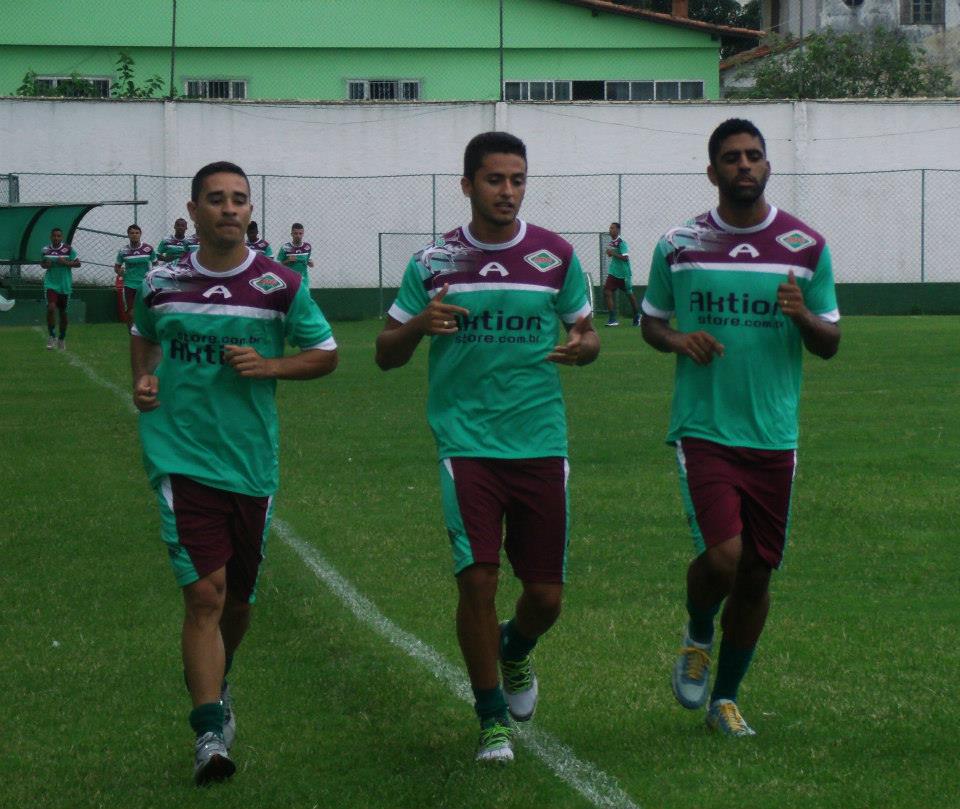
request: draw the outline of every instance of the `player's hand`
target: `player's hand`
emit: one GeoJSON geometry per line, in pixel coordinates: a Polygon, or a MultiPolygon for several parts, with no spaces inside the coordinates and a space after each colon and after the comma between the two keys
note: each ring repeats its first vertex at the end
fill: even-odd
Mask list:
{"type": "Polygon", "coordinates": [[[115,274],[119,277],[123,277],[124,273],[124,268],[120,267],[121,268],[115,268],[115,274]]]}
{"type": "Polygon", "coordinates": [[[274,360],[262,357],[252,346],[226,345],[225,352],[228,364],[242,377],[263,379],[276,377],[274,360]]]}
{"type": "Polygon", "coordinates": [[[779,285],[777,292],[778,303],[782,312],[787,316],[793,318],[804,315],[806,311],[802,290],[796,280],[793,270],[789,270],[788,275],[787,282],[779,285]]]}
{"type": "Polygon", "coordinates": [[[582,362],[586,356],[585,352],[584,337],[593,330],[586,317],[580,317],[567,333],[567,343],[556,345],[546,359],[551,362],[567,365],[576,365],[582,362]]]}
{"type": "Polygon", "coordinates": [[[449,284],[445,284],[442,288],[434,297],[423,311],[418,316],[420,329],[423,334],[434,335],[449,335],[457,333],[459,329],[457,324],[456,315],[469,315],[469,309],[451,304],[444,303],[444,299],[449,290],[449,284]]]}
{"type": "Polygon", "coordinates": [[[615,250],[612,248],[607,248],[605,252],[607,256],[611,257],[615,255],[615,250]]]}
{"type": "Polygon", "coordinates": [[[158,394],[159,383],[157,375],[148,375],[146,374],[139,377],[134,386],[133,397],[133,402],[136,408],[141,412],[149,412],[159,407],[158,394]]]}
{"type": "Polygon", "coordinates": [[[297,259],[293,257],[287,257],[284,261],[283,263],[289,266],[291,266],[297,263],[297,259]]]}
{"type": "Polygon", "coordinates": [[[307,263],[307,264],[309,268],[313,268],[314,267],[314,263],[312,260],[308,260],[307,263]]]}
{"type": "Polygon", "coordinates": [[[724,346],[712,335],[704,330],[681,334],[676,349],[676,353],[689,357],[698,365],[708,365],[712,360],[714,355],[722,357],[725,350],[724,346]]]}

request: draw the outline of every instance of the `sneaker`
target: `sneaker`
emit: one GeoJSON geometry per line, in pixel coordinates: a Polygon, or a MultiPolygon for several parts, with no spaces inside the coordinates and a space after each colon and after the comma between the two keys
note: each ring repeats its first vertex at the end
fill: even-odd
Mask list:
{"type": "Polygon", "coordinates": [[[55,348],[56,340],[51,334],[48,338],[46,345],[47,350],[51,350],[55,348]]]}
{"type": "Polygon", "coordinates": [[[232,748],[235,740],[236,732],[236,719],[232,707],[232,699],[229,688],[229,685],[225,685],[220,696],[220,700],[223,706],[224,713],[223,730],[223,737],[225,745],[228,750],[232,748]]]}
{"type": "Polygon", "coordinates": [[[742,716],[735,702],[728,699],[719,699],[712,702],[706,717],[706,724],[709,729],[730,736],[744,737],[755,736],[756,732],[749,726],[742,716]]]}
{"type": "MultiPolygon", "coordinates": [[[[500,660],[500,667],[503,680],[503,690],[508,706],[509,713],[514,720],[521,722],[531,719],[535,711],[538,695],[538,682],[528,654],[522,660],[514,661],[500,660]]],[[[501,638],[507,624],[503,622],[500,626],[501,638]]]]}
{"type": "Polygon", "coordinates": [[[477,762],[485,763],[506,764],[514,761],[512,738],[512,727],[497,718],[487,726],[481,728],[478,747],[475,758],[477,762]]]}
{"type": "Polygon", "coordinates": [[[225,780],[234,774],[236,767],[230,758],[222,736],[212,732],[206,732],[196,739],[194,776],[195,782],[198,786],[203,786],[213,782],[219,782],[225,780]]]}
{"type": "Polygon", "coordinates": [[[66,340],[62,338],[57,340],[57,348],[62,351],[66,349],[65,341],[66,340]]]}
{"type": "Polygon", "coordinates": [[[640,315],[636,315],[633,319],[632,324],[635,327],[639,327],[641,324],[641,319],[640,315]]]}
{"type": "Polygon", "coordinates": [[[691,640],[689,634],[685,632],[681,648],[673,668],[672,677],[672,688],[677,701],[685,708],[693,710],[703,707],[707,700],[712,644],[701,644],[691,640]]]}
{"type": "Polygon", "coordinates": [[[615,320],[608,320],[605,324],[605,326],[610,327],[615,327],[620,325],[619,321],[615,320]]]}

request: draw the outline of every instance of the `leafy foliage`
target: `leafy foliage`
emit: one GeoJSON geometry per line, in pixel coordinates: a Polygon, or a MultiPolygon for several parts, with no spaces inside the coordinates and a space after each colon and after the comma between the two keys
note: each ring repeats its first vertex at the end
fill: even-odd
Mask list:
{"type": "Polygon", "coordinates": [[[60,80],[54,88],[41,83],[36,72],[28,69],[16,91],[16,96],[27,97],[99,97],[100,93],[93,83],[83,78],[76,71],[70,75],[68,79],[60,80]]]}
{"type": "Polygon", "coordinates": [[[116,98],[149,98],[154,97],[155,93],[163,88],[164,84],[163,78],[157,74],[152,75],[142,86],[137,84],[134,77],[134,59],[128,54],[121,51],[116,62],[117,68],[117,80],[111,88],[111,95],[116,98]]]}
{"type": "Polygon", "coordinates": [[[955,93],[949,73],[943,67],[929,62],[924,54],[913,47],[901,30],[876,27],[865,32],[843,33],[828,29],[805,38],[802,47],[772,58],[757,70],[755,86],[736,95],[749,98],[862,98],[937,97],[951,95],[955,93]]]}

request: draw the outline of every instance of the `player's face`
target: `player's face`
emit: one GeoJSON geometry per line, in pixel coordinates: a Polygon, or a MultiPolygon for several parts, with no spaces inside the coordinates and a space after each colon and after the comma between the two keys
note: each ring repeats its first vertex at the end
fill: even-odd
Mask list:
{"type": "Polygon", "coordinates": [[[247,237],[248,241],[252,242],[257,241],[258,237],[258,228],[252,225],[247,228],[247,237]]]}
{"type": "Polygon", "coordinates": [[[616,239],[619,235],[620,231],[618,227],[614,224],[609,225],[609,234],[612,239],[616,239]]]}
{"type": "Polygon", "coordinates": [[[243,176],[229,172],[218,172],[205,178],[197,201],[188,201],[187,207],[194,224],[199,241],[220,250],[228,250],[242,245],[253,210],[247,182],[243,176]]]}
{"type": "Polygon", "coordinates": [[[174,224],[174,234],[176,238],[180,239],[184,238],[186,233],[187,225],[186,221],[182,219],[177,219],[174,224]]]}
{"type": "Polygon", "coordinates": [[[134,228],[132,227],[127,230],[129,240],[131,245],[136,246],[140,244],[142,233],[139,228],[134,228]]]}
{"type": "Polygon", "coordinates": [[[735,206],[750,206],[763,195],[770,173],[770,166],[759,138],[747,133],[739,133],[726,138],[721,144],[715,160],[708,168],[708,177],[717,188],[722,199],[735,206]]]}
{"type": "Polygon", "coordinates": [[[63,238],[62,231],[58,230],[53,230],[51,233],[51,245],[54,247],[58,247],[62,244],[63,238]]]}
{"type": "Polygon", "coordinates": [[[492,153],[486,155],[472,179],[463,176],[461,183],[463,193],[470,198],[474,218],[498,227],[508,226],[516,220],[525,194],[527,162],[518,155],[503,153],[492,153]]]}
{"type": "Polygon", "coordinates": [[[304,234],[304,228],[293,228],[291,231],[291,236],[293,244],[300,245],[302,242],[304,234]]]}

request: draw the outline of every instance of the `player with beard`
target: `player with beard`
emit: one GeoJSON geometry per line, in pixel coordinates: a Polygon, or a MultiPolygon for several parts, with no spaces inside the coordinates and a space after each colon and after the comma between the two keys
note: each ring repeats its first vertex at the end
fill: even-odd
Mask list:
{"type": "Polygon", "coordinates": [[[518,219],[528,177],[524,143],[506,132],[490,132],[474,137],[466,147],[461,190],[470,200],[472,219],[411,259],[377,344],[376,363],[384,370],[406,365],[424,336],[429,337],[428,419],[438,445],[441,496],[459,593],[456,625],[481,727],[477,761],[503,763],[513,760],[511,720],[530,720],[536,704],[539,686],[529,657],[539,638],[554,624],[560,613],[568,547],[567,438],[565,410],[556,364],[585,365],[596,359],[600,343],[592,325],[583,272],[571,245],[554,233],[518,219]],[[502,544],[523,589],[513,618],[499,626],[495,604],[502,544]],[[555,346],[560,323],[566,328],[566,338],[555,346]]]}
{"type": "Polygon", "coordinates": [[[839,319],[830,254],[823,237],[800,220],[766,202],[765,188],[770,172],[763,135],[749,120],[729,119],[710,136],[708,176],[720,195],[717,207],[664,236],[654,251],[641,322],[644,339],[657,350],[678,354],[668,441],[676,446],[681,494],[693,535],[696,556],[686,571],[688,622],[671,680],[675,697],[686,709],[699,709],[707,703],[715,618],[722,606],[720,647],[706,721],[709,728],[735,737],[756,735],[737,708],[738,689],[747,671],[768,613],[771,572],[781,564],[788,533],[798,433],[797,421],[803,349],[827,360],[837,352],[840,340],[839,319]]]}

